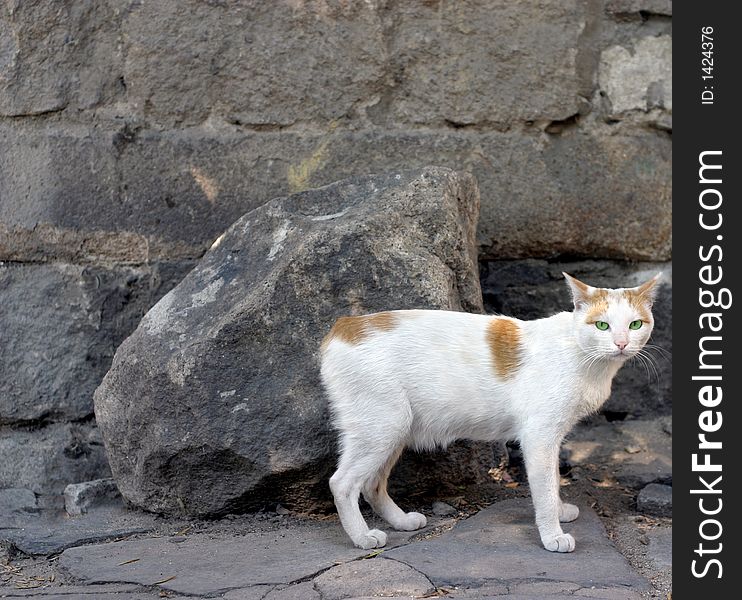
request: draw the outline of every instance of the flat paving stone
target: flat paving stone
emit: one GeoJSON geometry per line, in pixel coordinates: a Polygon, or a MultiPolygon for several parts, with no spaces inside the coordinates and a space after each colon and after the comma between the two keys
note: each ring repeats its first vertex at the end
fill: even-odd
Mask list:
{"type": "Polygon", "coordinates": [[[19,515],[5,526],[0,525],[0,539],[9,542],[25,554],[33,556],[57,554],[69,548],[83,544],[104,541],[129,536],[136,533],[145,533],[153,529],[156,517],[150,514],[118,508],[100,508],[77,517],[71,517],[60,511],[45,511],[35,514],[19,515]]]}
{"type": "Polygon", "coordinates": [[[585,588],[578,590],[574,593],[573,599],[576,597],[581,599],[596,600],[641,600],[642,596],[639,592],[631,591],[624,588],[615,587],[613,588],[585,588]]]}
{"type": "MultiPolygon", "coordinates": [[[[141,591],[137,592],[114,593],[102,592],[90,593],[68,592],[63,588],[59,588],[60,591],[46,595],[18,596],[0,594],[0,598],[39,597],[44,600],[114,600],[159,600],[159,595],[155,592],[141,591]]],[[[187,598],[193,600],[192,596],[168,595],[168,600],[184,600],[187,598]]]]}
{"type": "Polygon", "coordinates": [[[386,551],[383,556],[399,560],[424,574],[437,586],[460,586],[476,588],[491,582],[521,582],[529,579],[573,583],[583,587],[609,588],[620,587],[636,590],[648,590],[648,582],[632,570],[626,560],[614,547],[595,512],[583,505],[577,521],[564,525],[564,529],[576,537],[576,551],[568,554],[550,553],[542,547],[534,521],[531,499],[514,499],[500,502],[491,506],[438,537],[386,551]]]}
{"type": "Polygon", "coordinates": [[[354,561],[330,569],[314,579],[314,586],[319,592],[323,600],[341,600],[347,598],[361,596],[422,596],[434,592],[435,588],[428,579],[417,571],[405,564],[379,556],[373,559],[354,561]]]}
{"type": "Polygon", "coordinates": [[[630,590],[624,587],[602,588],[583,588],[576,584],[561,582],[542,581],[536,582],[519,583],[514,585],[496,584],[488,583],[481,587],[469,588],[444,588],[446,592],[445,596],[446,600],[479,600],[492,599],[501,600],[504,596],[509,600],[562,600],[579,598],[583,600],[641,600],[642,596],[641,592],[630,590]]]}
{"type": "Polygon", "coordinates": [[[509,586],[509,593],[514,594],[518,594],[544,596],[552,596],[560,594],[564,594],[569,595],[582,588],[579,584],[567,582],[541,581],[516,584],[509,586]]]}
{"type": "MultiPolygon", "coordinates": [[[[314,585],[312,581],[298,583],[294,585],[277,587],[266,595],[264,600],[321,600],[319,593],[314,589],[314,585]]],[[[225,594],[224,598],[231,600],[239,600],[238,596],[232,596],[229,594],[225,594]]]]}
{"type": "Polygon", "coordinates": [[[257,585],[251,587],[234,590],[223,595],[222,598],[229,600],[263,600],[269,592],[276,587],[272,585],[257,585]]]}
{"type": "Polygon", "coordinates": [[[659,527],[649,531],[646,535],[649,540],[648,557],[651,560],[660,568],[672,568],[672,529],[668,527],[659,527]]]}
{"type": "Polygon", "coordinates": [[[48,600],[48,596],[59,595],[67,596],[68,600],[72,596],[98,595],[113,594],[135,593],[142,590],[140,586],[129,584],[115,584],[82,586],[72,585],[56,585],[27,589],[15,589],[12,587],[0,587],[0,598],[21,598],[33,596],[42,596],[44,600],[48,600]]]}
{"type": "MultiPolygon", "coordinates": [[[[71,548],[63,552],[60,558],[60,568],[76,580],[91,583],[126,582],[157,586],[174,592],[195,595],[209,595],[266,584],[286,584],[307,578],[338,563],[346,562],[369,554],[369,551],[354,548],[338,523],[313,523],[287,530],[246,534],[240,537],[220,535],[194,534],[181,543],[170,543],[167,538],[148,538],[71,548]]],[[[406,542],[415,532],[392,532],[388,541],[392,545],[406,542]]]]}
{"type": "MultiPolygon", "coordinates": [[[[303,521],[284,528],[236,533],[230,528],[166,537],[157,529],[145,537],[67,548],[57,561],[59,576],[53,586],[31,590],[0,589],[0,597],[23,598],[38,596],[46,600],[97,598],[116,600],[142,600],[166,594],[169,598],[188,597],[222,597],[226,600],[357,600],[376,597],[415,598],[439,591],[452,600],[464,600],[507,597],[511,600],[582,598],[601,600],[638,600],[649,587],[647,581],[633,571],[608,538],[596,514],[583,506],[579,520],[564,527],[577,538],[577,550],[571,554],[554,554],[543,549],[535,526],[530,498],[502,501],[459,523],[436,538],[414,541],[420,532],[389,532],[389,546],[379,553],[353,548],[338,522],[303,521]]],[[[669,561],[671,529],[653,529],[649,535],[649,550],[656,562],[669,561]]],[[[100,509],[78,519],[83,521],[100,509]]],[[[422,532],[433,532],[433,525],[422,532]]]]}
{"type": "Polygon", "coordinates": [[[602,588],[581,588],[577,585],[554,582],[536,582],[509,587],[503,584],[498,585],[488,583],[481,587],[471,588],[444,588],[446,600],[478,600],[493,599],[500,600],[505,597],[509,600],[562,600],[580,598],[580,600],[642,600],[642,592],[630,590],[624,587],[602,588]]]}
{"type": "Polygon", "coordinates": [[[553,600],[569,599],[574,600],[574,598],[571,594],[558,592],[535,592],[531,593],[509,592],[507,587],[501,588],[489,585],[482,588],[475,588],[455,591],[444,596],[448,600],[483,600],[490,599],[503,600],[504,597],[510,600],[542,600],[546,598],[553,600]]]}
{"type": "MultiPolygon", "coordinates": [[[[0,587],[0,598],[39,598],[43,600],[73,600],[77,599],[86,600],[150,600],[158,596],[157,592],[144,589],[140,586],[116,584],[79,586],[75,585],[60,585],[56,584],[52,586],[27,589],[15,589],[11,587],[0,587]]],[[[169,600],[176,600],[184,596],[170,595],[169,600]]]]}
{"type": "MultiPolygon", "coordinates": [[[[394,598],[398,600],[418,600],[421,598],[418,596],[402,595],[394,595],[392,596],[383,596],[383,598],[394,598]]],[[[347,597],[343,600],[379,600],[380,596],[353,596],[351,597],[347,597]]],[[[434,599],[437,596],[433,596],[434,599]]]]}

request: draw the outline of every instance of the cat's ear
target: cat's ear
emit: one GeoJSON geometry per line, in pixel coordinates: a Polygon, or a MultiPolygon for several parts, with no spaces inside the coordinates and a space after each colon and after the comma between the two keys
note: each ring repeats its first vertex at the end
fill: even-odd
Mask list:
{"type": "Polygon", "coordinates": [[[589,303],[590,297],[593,291],[592,287],[582,282],[565,272],[562,272],[570,289],[575,308],[579,310],[589,303]]]}
{"type": "Polygon", "coordinates": [[[651,306],[656,298],[657,292],[657,283],[661,280],[662,272],[659,272],[652,278],[646,282],[632,289],[635,294],[646,301],[651,306]]]}

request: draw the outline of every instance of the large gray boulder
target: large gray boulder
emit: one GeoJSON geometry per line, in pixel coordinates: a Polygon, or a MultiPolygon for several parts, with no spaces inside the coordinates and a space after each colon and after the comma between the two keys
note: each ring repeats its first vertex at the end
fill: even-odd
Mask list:
{"type": "MultiPolygon", "coordinates": [[[[274,200],[240,218],[216,242],[193,271],[148,312],[135,332],[118,349],[111,368],[95,394],[95,409],[114,477],[126,501],[155,512],[207,515],[256,507],[268,502],[307,507],[327,495],[327,479],[334,467],[334,435],[330,428],[326,401],[319,380],[318,347],[334,320],[342,315],[417,307],[482,312],[475,238],[480,193],[472,175],[430,166],[421,170],[356,178],[274,200]]],[[[464,447],[464,454],[475,455],[479,450],[464,447]]]]}

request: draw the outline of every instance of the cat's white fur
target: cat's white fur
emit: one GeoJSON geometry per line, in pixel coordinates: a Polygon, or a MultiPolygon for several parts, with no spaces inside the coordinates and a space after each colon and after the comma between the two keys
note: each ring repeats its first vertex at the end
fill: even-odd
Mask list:
{"type": "Polygon", "coordinates": [[[575,310],[532,321],[511,320],[518,328],[518,366],[502,378],[496,371],[491,338],[486,334],[493,319],[509,318],[444,311],[394,311],[385,327],[368,326],[355,340],[329,334],[323,346],[321,371],[335,425],[340,435],[341,457],[330,484],[342,525],[356,546],[367,549],[386,545],[386,533],[369,529],[357,505],[361,492],[378,515],[397,530],[414,530],[427,525],[423,514],[402,511],[387,494],[386,484],[389,473],[405,447],[424,449],[443,447],[457,439],[486,440],[517,440],[522,447],[541,540],[547,551],[570,552],[575,548],[574,538],[559,526],[578,517],[578,507],[561,501],[559,491],[558,455],[563,438],[580,418],[599,409],[610,395],[612,379],[625,360],[639,352],[650,336],[653,326],[651,307],[657,277],[636,289],[599,290],[565,275],[574,298],[575,310]],[[594,324],[596,317],[611,327],[601,332],[594,324]],[[629,323],[642,318],[643,327],[630,331],[629,323]]]}

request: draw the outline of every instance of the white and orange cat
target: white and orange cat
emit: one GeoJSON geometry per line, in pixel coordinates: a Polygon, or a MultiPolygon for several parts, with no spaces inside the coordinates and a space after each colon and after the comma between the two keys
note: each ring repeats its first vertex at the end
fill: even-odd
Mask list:
{"type": "Polygon", "coordinates": [[[508,317],[426,310],[402,310],[338,319],[322,344],[322,379],[328,395],[335,428],[339,431],[341,452],[338,468],[329,481],[342,525],[356,546],[366,549],[385,546],[387,534],[377,529],[369,530],[357,504],[361,493],[377,514],[398,530],[413,531],[427,525],[424,514],[402,511],[388,495],[386,484],[390,472],[404,448],[429,449],[444,447],[457,439],[486,440],[517,440],[523,450],[539,534],[546,550],[569,553],[575,549],[574,537],[562,530],[560,523],[574,521],[580,512],[576,506],[560,501],[558,459],[561,441],[579,419],[600,409],[610,395],[612,379],[626,360],[640,353],[653,331],[652,304],[659,275],[639,287],[614,289],[594,288],[565,274],[574,302],[574,311],[528,322],[508,317]]]}

